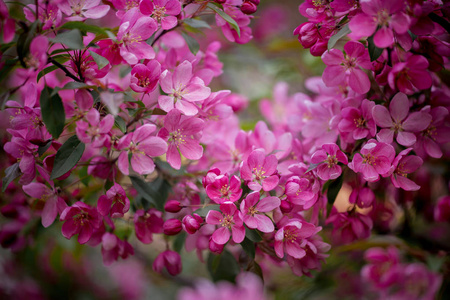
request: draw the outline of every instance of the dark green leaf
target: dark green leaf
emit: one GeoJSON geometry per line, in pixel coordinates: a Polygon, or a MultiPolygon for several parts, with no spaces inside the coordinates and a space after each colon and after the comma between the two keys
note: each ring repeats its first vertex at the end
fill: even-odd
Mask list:
{"type": "Polygon", "coordinates": [[[67,140],[61,147],[56,154],[53,169],[51,174],[50,179],[55,179],[63,175],[72,169],[78,162],[82,156],[85,148],[85,144],[80,142],[76,135],[74,135],[67,140]]]}
{"type": "Polygon", "coordinates": [[[246,238],[247,238],[251,241],[255,242],[259,242],[262,241],[262,238],[260,234],[256,229],[254,230],[250,229],[246,227],[245,226],[246,232],[246,238]]]}
{"type": "Polygon", "coordinates": [[[40,101],[41,113],[43,121],[46,126],[47,130],[51,133],[54,139],[57,139],[63,131],[65,122],[65,113],[61,98],[57,93],[52,96],[52,90],[47,86],[41,91],[40,101]]]}
{"type": "Polygon", "coordinates": [[[194,19],[189,19],[189,18],[184,20],[184,23],[194,28],[205,28],[209,29],[211,28],[208,23],[202,20],[194,19]]]}
{"type": "Polygon", "coordinates": [[[206,217],[206,216],[210,210],[213,210],[220,211],[220,205],[216,204],[212,204],[214,205],[209,205],[205,207],[197,209],[197,210],[193,212],[195,213],[202,217],[206,217]]]}
{"type": "Polygon", "coordinates": [[[0,95],[0,109],[3,110],[5,106],[6,102],[7,102],[10,95],[9,91],[5,92],[0,95]]]}
{"type": "Polygon", "coordinates": [[[328,42],[328,50],[330,50],[334,47],[338,40],[339,40],[350,33],[351,33],[351,31],[348,24],[347,24],[341,28],[335,35],[331,36],[328,42]]]}
{"type": "Polygon", "coordinates": [[[370,59],[371,61],[375,61],[376,59],[380,57],[384,49],[376,47],[373,41],[373,36],[372,36],[367,39],[368,41],[368,48],[370,59]]]}
{"type": "Polygon", "coordinates": [[[114,182],[108,179],[107,179],[105,183],[105,187],[104,185],[105,191],[106,191],[110,189],[114,184],[114,182]]]}
{"type": "Polygon", "coordinates": [[[249,271],[259,276],[264,283],[263,273],[261,268],[254,260],[250,262],[248,268],[247,266],[247,271],[249,271]]]}
{"type": "Polygon", "coordinates": [[[176,237],[173,244],[173,250],[179,253],[180,253],[183,247],[187,236],[186,232],[180,232],[176,237]]]}
{"type": "Polygon", "coordinates": [[[243,249],[248,255],[250,258],[254,259],[255,257],[255,244],[251,240],[246,237],[245,237],[243,241],[242,240],[241,245],[243,249]]]}
{"type": "Polygon", "coordinates": [[[171,188],[170,184],[165,180],[163,178],[159,177],[152,182],[146,182],[139,177],[135,176],[130,176],[130,178],[134,187],[141,196],[148,201],[150,201],[158,210],[163,211],[164,205],[167,199],[169,192],[171,188]]]}
{"type": "Polygon", "coordinates": [[[226,280],[232,282],[234,282],[237,275],[239,274],[240,270],[238,263],[232,254],[225,249],[220,255],[216,255],[212,253],[209,254],[207,264],[208,270],[212,278],[215,282],[222,280],[226,280]]]}
{"type": "Polygon", "coordinates": [[[239,37],[240,37],[240,29],[237,23],[232,17],[227,14],[217,6],[214,2],[210,2],[207,6],[211,9],[213,10],[227,22],[228,22],[233,29],[235,29],[239,37]]]}
{"type": "Polygon", "coordinates": [[[85,46],[84,46],[82,37],[81,33],[79,29],[74,29],[69,31],[68,31],[58,34],[55,38],[51,39],[51,41],[57,43],[61,43],[65,45],[71,49],[77,50],[84,49],[85,46]]]}
{"type": "Polygon", "coordinates": [[[80,30],[84,32],[90,32],[98,34],[102,34],[107,35],[106,30],[100,27],[92,25],[89,25],[83,22],[77,21],[70,21],[72,22],[67,22],[63,24],[60,28],[65,29],[76,29],[80,30]]]}
{"type": "Polygon", "coordinates": [[[37,21],[32,24],[31,28],[28,28],[28,30],[23,32],[19,37],[17,41],[17,47],[16,45],[18,57],[23,67],[27,67],[24,61],[29,52],[29,48],[32,40],[33,40],[37,27],[38,22],[37,21]]]}
{"type": "Polygon", "coordinates": [[[49,73],[58,69],[59,69],[58,67],[53,65],[53,66],[48,67],[39,72],[37,77],[37,81],[38,81],[45,75],[49,73]]]}
{"type": "Polygon", "coordinates": [[[39,146],[38,151],[38,156],[42,156],[48,149],[51,145],[52,144],[52,140],[50,139],[45,145],[41,146],[39,146]]]}
{"type": "Polygon", "coordinates": [[[62,90],[79,89],[86,89],[92,86],[90,86],[85,83],[81,82],[71,81],[73,82],[67,82],[69,83],[65,84],[63,88],[60,89],[62,90]]]}
{"type": "Polygon", "coordinates": [[[197,41],[193,38],[187,34],[183,32],[181,32],[181,34],[185,40],[192,54],[196,55],[200,48],[200,47],[197,41]]]}
{"type": "Polygon", "coordinates": [[[2,184],[2,192],[4,192],[10,183],[15,179],[21,175],[21,173],[18,162],[17,162],[6,169],[5,170],[5,176],[3,177],[2,184]]]}
{"type": "Polygon", "coordinates": [[[343,182],[343,176],[341,175],[340,177],[330,182],[328,189],[327,194],[328,203],[332,205],[334,202],[342,186],[343,182]]]}
{"type": "Polygon", "coordinates": [[[1,69],[0,76],[0,82],[1,82],[9,76],[9,74],[15,67],[19,61],[18,59],[9,59],[4,62],[4,64],[1,69]]]}
{"type": "Polygon", "coordinates": [[[126,123],[120,116],[116,116],[115,119],[115,125],[120,129],[122,133],[126,133],[127,129],[126,123]]]}
{"type": "Polygon", "coordinates": [[[305,173],[309,172],[315,169],[316,167],[317,169],[317,167],[320,163],[316,164],[310,164],[306,172],[305,173]]]}
{"type": "Polygon", "coordinates": [[[98,67],[99,71],[100,70],[107,66],[109,63],[108,59],[90,50],[89,51],[89,52],[93,58],[98,67]]]}

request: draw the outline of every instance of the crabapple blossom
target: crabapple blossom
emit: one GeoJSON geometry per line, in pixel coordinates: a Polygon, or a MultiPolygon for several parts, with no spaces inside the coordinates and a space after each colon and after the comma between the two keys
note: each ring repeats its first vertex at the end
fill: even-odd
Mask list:
{"type": "Polygon", "coordinates": [[[125,191],[119,183],[115,183],[106,193],[106,195],[101,195],[98,200],[97,209],[101,216],[106,216],[110,214],[114,218],[122,217],[129,209],[130,205],[130,201],[126,195],[125,191]]]}
{"type": "Polygon", "coordinates": [[[179,233],[182,229],[182,224],[180,220],[176,219],[169,219],[164,222],[163,229],[164,234],[169,235],[175,235],[179,233]]]}
{"type": "Polygon", "coordinates": [[[375,106],[375,102],[364,99],[361,104],[360,108],[352,107],[348,107],[344,108],[341,112],[342,118],[338,125],[339,130],[342,132],[348,132],[352,134],[353,139],[357,140],[362,139],[368,137],[374,137],[376,133],[376,124],[373,118],[372,113],[373,107],[375,106]]]}
{"type": "Polygon", "coordinates": [[[338,212],[335,207],[333,207],[329,216],[325,223],[329,224],[333,224],[333,231],[332,236],[336,243],[342,243],[344,244],[352,242],[356,240],[369,238],[373,225],[372,219],[368,216],[355,211],[355,208],[348,212],[338,212]]]}
{"type": "Polygon", "coordinates": [[[232,240],[236,243],[240,243],[244,240],[245,236],[245,229],[243,225],[243,222],[238,209],[236,207],[232,202],[225,202],[220,205],[220,212],[215,210],[210,210],[206,217],[206,224],[219,225],[221,227],[215,230],[212,236],[212,240],[216,243],[220,245],[226,244],[232,235],[232,240]]]}
{"type": "Polygon", "coordinates": [[[140,93],[148,93],[152,92],[156,88],[159,78],[161,71],[161,66],[157,60],[151,60],[147,65],[141,64],[137,64],[132,68],[131,73],[131,81],[130,88],[134,91],[140,93]]]}
{"type": "Polygon", "coordinates": [[[252,192],[241,202],[240,207],[240,211],[243,217],[243,222],[251,229],[257,229],[263,232],[268,233],[274,231],[274,227],[273,223],[271,219],[265,215],[260,213],[269,212],[280,206],[280,199],[276,197],[267,197],[260,199],[260,195],[259,192],[252,192]]]}
{"type": "Polygon", "coordinates": [[[85,116],[85,118],[76,122],[76,128],[77,138],[84,143],[92,143],[92,147],[101,147],[109,145],[109,133],[114,123],[114,118],[111,114],[106,116],[100,120],[100,113],[93,107],[85,116]]]}
{"type": "Polygon", "coordinates": [[[191,217],[191,215],[186,215],[182,220],[182,226],[184,230],[190,234],[194,234],[195,233],[199,230],[201,225],[203,222],[203,218],[199,216],[200,215],[194,213],[191,217]]]}
{"type": "Polygon", "coordinates": [[[427,69],[429,64],[425,57],[418,55],[413,55],[410,53],[408,53],[407,58],[403,61],[396,63],[393,67],[388,76],[388,80],[389,86],[393,89],[397,89],[401,92],[405,94],[410,95],[419,90],[424,90],[430,88],[432,84],[432,78],[427,69]]]}
{"type": "Polygon", "coordinates": [[[102,235],[102,248],[101,248],[103,260],[104,265],[108,266],[118,259],[119,255],[122,259],[126,259],[130,255],[134,255],[134,251],[132,246],[127,242],[129,241],[119,239],[116,235],[112,233],[107,232],[102,235]]]}
{"type": "Polygon", "coordinates": [[[147,211],[140,209],[136,211],[134,216],[135,232],[136,236],[142,243],[147,244],[151,243],[153,239],[152,237],[152,233],[163,233],[163,224],[164,222],[162,218],[162,213],[155,209],[151,209],[147,211]]]}
{"type": "Polygon", "coordinates": [[[180,256],[177,252],[169,250],[166,250],[158,255],[154,261],[153,264],[153,270],[160,273],[162,272],[163,268],[166,268],[170,275],[175,276],[182,272],[182,265],[180,256]]]}
{"type": "Polygon", "coordinates": [[[279,178],[276,172],[277,162],[277,158],[273,154],[266,156],[264,149],[257,149],[252,151],[246,160],[242,164],[240,168],[241,177],[246,181],[249,188],[254,191],[259,191],[262,189],[265,191],[269,191],[275,188],[279,182],[279,178]]]}
{"type": "Polygon", "coordinates": [[[396,188],[401,188],[407,191],[415,191],[421,188],[419,186],[406,176],[415,171],[423,164],[423,160],[418,156],[412,155],[407,155],[412,151],[411,147],[400,152],[393,162],[392,165],[394,169],[392,174],[390,177],[393,184],[396,188]]]}
{"type": "Polygon", "coordinates": [[[317,199],[316,195],[312,188],[312,186],[309,179],[305,178],[302,178],[298,176],[291,176],[287,181],[285,185],[285,193],[288,200],[292,203],[298,205],[302,205],[306,209],[307,209],[314,205],[317,199]]]}
{"type": "Polygon", "coordinates": [[[240,179],[234,175],[230,177],[226,174],[216,176],[211,183],[206,186],[205,190],[209,198],[210,198],[215,202],[219,204],[226,202],[234,202],[240,198],[242,194],[241,183],[240,179]]]}
{"type": "Polygon", "coordinates": [[[346,155],[342,152],[336,144],[324,144],[321,150],[316,151],[311,157],[311,162],[314,164],[319,164],[316,169],[319,177],[323,180],[336,179],[341,175],[342,171],[341,167],[338,164],[338,162],[343,163],[344,165],[348,164],[348,160],[346,155]]]}
{"type": "Polygon", "coordinates": [[[308,239],[315,235],[315,234],[321,230],[321,227],[317,227],[310,223],[299,220],[291,220],[277,231],[275,235],[275,242],[274,247],[276,254],[279,258],[283,258],[286,252],[288,256],[292,256],[294,258],[299,259],[303,258],[306,254],[305,247],[308,243],[308,239]]]}
{"type": "Polygon", "coordinates": [[[167,30],[171,29],[176,26],[178,21],[176,16],[180,14],[181,10],[181,5],[179,0],[142,0],[139,5],[140,11],[145,15],[151,15],[155,19],[156,19],[161,26],[162,29],[167,30]]]}
{"type": "Polygon", "coordinates": [[[74,204],[64,209],[60,216],[60,220],[65,222],[62,227],[62,233],[65,238],[70,239],[73,235],[78,234],[78,242],[81,244],[87,243],[90,239],[94,231],[100,227],[102,222],[101,218],[98,214],[97,210],[89,205],[79,201],[74,204]]]}
{"type": "Polygon", "coordinates": [[[99,0],[68,0],[68,2],[64,1],[58,4],[58,8],[66,15],[67,15],[66,20],[73,21],[83,21],[87,19],[98,19],[104,17],[108,12],[110,8],[108,5],[98,5],[102,2],[99,0]]]}

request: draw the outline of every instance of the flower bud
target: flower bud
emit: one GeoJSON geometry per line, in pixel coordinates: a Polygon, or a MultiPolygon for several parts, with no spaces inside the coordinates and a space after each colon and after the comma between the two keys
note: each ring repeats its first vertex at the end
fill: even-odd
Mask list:
{"type": "Polygon", "coordinates": [[[255,13],[257,10],[257,5],[249,1],[247,1],[243,3],[240,8],[243,13],[249,15],[255,13]]]}
{"type": "Polygon", "coordinates": [[[291,203],[287,200],[282,200],[280,206],[280,210],[284,213],[289,213],[292,209],[293,208],[291,203]]]}
{"type": "Polygon", "coordinates": [[[169,235],[175,235],[179,233],[182,229],[182,224],[180,220],[176,219],[170,219],[166,221],[163,226],[163,230],[164,234],[169,235]]]}
{"type": "Polygon", "coordinates": [[[177,252],[169,250],[166,250],[158,255],[156,259],[154,260],[153,265],[153,270],[159,273],[161,273],[164,267],[166,268],[169,273],[173,276],[177,275],[177,274],[181,273],[182,269],[181,258],[179,254],[177,252]]]}
{"type": "Polygon", "coordinates": [[[185,216],[182,220],[182,225],[184,230],[190,234],[194,234],[199,229],[201,224],[203,221],[203,219],[197,214],[193,214],[193,216],[189,215],[185,216]]]}
{"type": "Polygon", "coordinates": [[[214,182],[215,178],[220,175],[220,170],[217,168],[213,168],[215,169],[210,169],[207,173],[205,177],[202,179],[202,183],[205,189],[209,184],[210,184],[214,182]]]}
{"type": "Polygon", "coordinates": [[[212,236],[209,241],[209,247],[210,251],[216,254],[221,254],[224,248],[224,244],[222,245],[216,243],[212,240],[212,236]]]}
{"type": "Polygon", "coordinates": [[[165,211],[173,213],[177,213],[178,212],[183,208],[180,203],[179,201],[173,200],[168,200],[164,207],[165,211]]]}

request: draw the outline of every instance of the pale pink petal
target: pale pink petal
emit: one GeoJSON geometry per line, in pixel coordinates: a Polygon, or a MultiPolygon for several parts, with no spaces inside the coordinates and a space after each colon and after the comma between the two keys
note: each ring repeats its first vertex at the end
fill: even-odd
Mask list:
{"type": "Polygon", "coordinates": [[[169,144],[168,150],[166,154],[167,162],[175,169],[180,169],[181,165],[181,157],[175,144],[169,144]]]}
{"type": "Polygon", "coordinates": [[[200,84],[189,84],[183,91],[184,93],[182,97],[186,100],[192,102],[200,101],[204,100],[210,96],[211,92],[210,88],[200,84]]]}
{"type": "Polygon", "coordinates": [[[389,112],[385,106],[379,105],[377,105],[373,107],[372,111],[372,115],[374,120],[377,125],[383,128],[389,128],[394,125],[393,124],[392,119],[389,112]]]}
{"type": "Polygon", "coordinates": [[[402,124],[402,128],[407,131],[416,132],[422,131],[426,129],[429,125],[432,119],[431,115],[427,113],[421,112],[412,112],[402,124]]]}
{"type": "Polygon", "coordinates": [[[167,152],[168,146],[167,144],[162,138],[158,137],[151,136],[144,141],[139,144],[138,148],[142,151],[147,155],[154,157],[160,156],[167,152]]]}
{"type": "Polygon", "coordinates": [[[187,60],[178,65],[173,74],[173,85],[176,90],[179,90],[177,89],[183,90],[188,84],[192,77],[192,64],[187,60]]]}
{"type": "Polygon", "coordinates": [[[279,177],[276,175],[274,175],[267,178],[263,179],[262,183],[262,187],[264,191],[270,191],[274,189],[278,184],[279,180],[279,177]]]}
{"type": "Polygon", "coordinates": [[[193,116],[197,114],[198,112],[198,107],[193,103],[182,100],[178,100],[175,104],[176,109],[177,109],[187,116],[193,116]]]}
{"type": "Polygon", "coordinates": [[[169,112],[174,109],[174,98],[169,96],[162,95],[158,97],[158,103],[161,109],[167,112],[169,112]]]}
{"type": "Polygon", "coordinates": [[[335,66],[327,66],[324,71],[322,76],[323,82],[324,82],[326,86],[331,87],[342,85],[345,83],[345,77],[346,79],[345,72],[343,66],[337,65],[335,66]]]}
{"type": "Polygon", "coordinates": [[[131,165],[134,171],[135,171],[139,174],[149,174],[153,172],[155,167],[153,160],[151,158],[144,154],[138,153],[134,153],[131,158],[131,165]]]}
{"type": "Polygon", "coordinates": [[[285,244],[286,248],[286,252],[293,257],[299,259],[303,258],[306,254],[306,251],[300,247],[297,243],[293,242],[286,242],[285,244]]]}
{"type": "Polygon", "coordinates": [[[223,215],[218,211],[214,210],[210,210],[207,215],[205,221],[206,219],[206,223],[216,225],[221,224],[222,218],[223,220],[223,215]]]}
{"type": "Polygon", "coordinates": [[[168,30],[173,28],[177,25],[178,21],[178,20],[176,17],[172,16],[167,16],[163,18],[162,18],[161,22],[161,26],[164,30],[168,30]]]}
{"type": "Polygon", "coordinates": [[[129,175],[129,165],[128,156],[128,152],[123,152],[119,155],[117,164],[120,171],[125,175],[129,175]]]}
{"type": "Polygon", "coordinates": [[[279,198],[278,197],[270,196],[260,200],[256,207],[258,211],[263,212],[269,212],[280,206],[281,202],[279,198]]]}
{"type": "Polygon", "coordinates": [[[411,133],[412,132],[399,131],[396,139],[399,144],[408,147],[414,145],[416,142],[416,138],[415,134],[411,133]]]}
{"type": "Polygon", "coordinates": [[[375,31],[377,27],[377,24],[376,19],[371,16],[367,15],[368,14],[360,13],[362,14],[358,14],[352,18],[349,24],[349,27],[352,33],[359,37],[368,37],[372,35],[375,31]]]}
{"type": "Polygon", "coordinates": [[[240,243],[244,240],[245,236],[245,227],[243,226],[233,226],[232,229],[232,238],[235,243],[240,243]]]}

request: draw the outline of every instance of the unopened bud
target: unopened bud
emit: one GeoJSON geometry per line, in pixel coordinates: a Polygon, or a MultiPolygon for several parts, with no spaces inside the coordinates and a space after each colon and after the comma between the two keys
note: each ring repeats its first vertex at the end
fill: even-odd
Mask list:
{"type": "Polygon", "coordinates": [[[164,207],[165,211],[173,213],[177,213],[178,212],[183,208],[180,203],[179,201],[173,200],[168,200],[164,207]]]}
{"type": "Polygon", "coordinates": [[[163,230],[164,234],[169,235],[175,235],[179,233],[182,229],[182,224],[180,220],[176,219],[170,219],[166,221],[163,226],[163,230]]]}
{"type": "Polygon", "coordinates": [[[189,215],[185,216],[182,221],[182,223],[184,230],[190,234],[194,234],[200,227],[201,223],[203,223],[203,219],[197,214],[193,214],[193,216],[189,215]]]}
{"type": "Polygon", "coordinates": [[[240,8],[243,13],[249,15],[255,13],[257,10],[257,5],[251,2],[247,1],[243,3],[240,8]]]}

